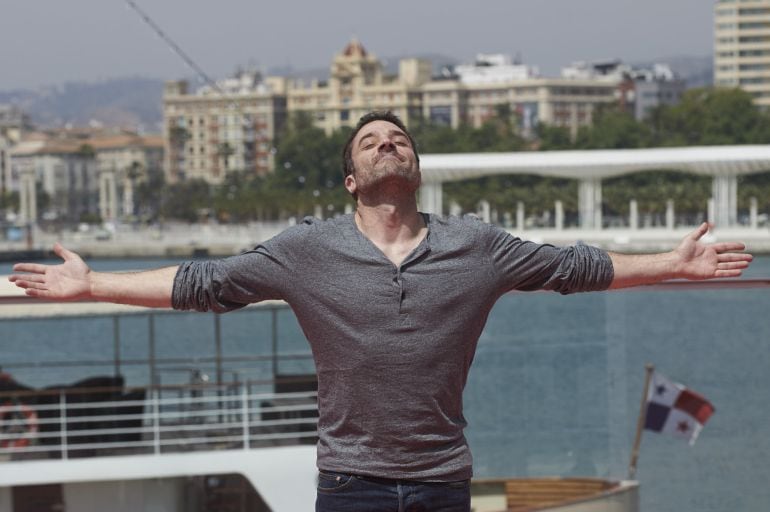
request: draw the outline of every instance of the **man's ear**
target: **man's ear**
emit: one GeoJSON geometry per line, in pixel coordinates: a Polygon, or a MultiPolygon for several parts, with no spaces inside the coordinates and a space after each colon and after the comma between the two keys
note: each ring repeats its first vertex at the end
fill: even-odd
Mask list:
{"type": "Polygon", "coordinates": [[[357,186],[355,179],[352,174],[350,174],[345,177],[344,184],[345,187],[350,194],[354,194],[356,192],[357,186]]]}

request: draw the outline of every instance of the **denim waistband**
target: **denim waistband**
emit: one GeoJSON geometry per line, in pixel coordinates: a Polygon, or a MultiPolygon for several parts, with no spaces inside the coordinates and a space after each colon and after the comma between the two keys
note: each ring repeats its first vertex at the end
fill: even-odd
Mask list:
{"type": "Polygon", "coordinates": [[[427,481],[403,479],[394,479],[349,473],[340,472],[336,471],[320,470],[323,474],[332,475],[350,476],[357,479],[368,482],[380,484],[380,485],[395,486],[399,484],[404,485],[447,486],[452,485],[456,486],[456,485],[469,482],[469,479],[454,481],[427,481]]]}

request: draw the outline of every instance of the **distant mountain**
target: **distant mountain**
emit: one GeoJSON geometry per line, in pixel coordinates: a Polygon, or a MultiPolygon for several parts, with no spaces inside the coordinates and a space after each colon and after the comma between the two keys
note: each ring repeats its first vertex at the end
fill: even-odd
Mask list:
{"type": "Polygon", "coordinates": [[[107,126],[116,126],[138,130],[144,132],[157,132],[161,131],[163,80],[137,77],[111,79],[98,82],[69,82],[62,85],[0,92],[0,103],[17,105],[30,116],[34,125],[41,127],[58,127],[67,125],[84,126],[97,123],[107,126]]]}

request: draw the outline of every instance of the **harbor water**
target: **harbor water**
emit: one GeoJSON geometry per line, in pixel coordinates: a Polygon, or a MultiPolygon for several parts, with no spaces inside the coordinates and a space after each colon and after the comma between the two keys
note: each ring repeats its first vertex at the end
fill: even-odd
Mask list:
{"type": "MultiPolygon", "coordinates": [[[[507,294],[497,304],[482,335],[464,395],[468,438],[474,454],[475,477],[575,476],[625,479],[640,405],[646,363],[707,397],[717,409],[694,445],[650,432],[644,433],[636,478],[641,482],[641,510],[646,512],[721,511],[762,511],[770,509],[770,440],[765,432],[770,421],[770,338],[769,291],[765,289],[683,289],[645,289],[564,296],[544,292],[507,294]]],[[[148,340],[148,314],[80,318],[4,319],[0,322],[0,365],[22,383],[38,388],[117,371],[113,362],[117,350],[121,361],[119,369],[129,386],[148,384],[154,377],[159,384],[189,382],[193,375],[223,373],[225,379],[266,379],[274,372],[293,374],[313,372],[308,347],[290,309],[250,309],[225,315],[167,312],[152,315],[153,341],[148,340]],[[103,364],[87,366],[24,365],[30,362],[62,362],[103,360],[103,364]],[[222,337],[219,349],[228,362],[218,370],[214,365],[216,324],[222,337]],[[151,354],[160,360],[155,377],[150,376],[146,365],[132,365],[131,360],[146,360],[151,354]],[[278,369],[270,358],[275,342],[278,353],[298,356],[281,361],[278,369]],[[199,364],[176,364],[174,360],[192,355],[201,359],[199,364]]],[[[95,269],[105,270],[151,268],[172,263],[160,260],[107,260],[90,262],[95,269]]],[[[770,278],[770,257],[758,257],[746,278],[770,278]]],[[[0,275],[10,273],[10,265],[0,265],[0,275]]],[[[474,290],[467,290],[467,299],[473,300],[474,290]]]]}

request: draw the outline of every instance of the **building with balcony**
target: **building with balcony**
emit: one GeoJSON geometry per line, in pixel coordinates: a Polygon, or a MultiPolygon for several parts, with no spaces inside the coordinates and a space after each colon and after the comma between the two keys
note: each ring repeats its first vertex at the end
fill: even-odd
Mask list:
{"type": "Polygon", "coordinates": [[[302,111],[312,113],[317,125],[328,133],[344,126],[353,126],[362,115],[374,109],[389,109],[408,123],[421,119],[458,128],[462,123],[477,127],[495,115],[500,107],[508,108],[515,116],[523,136],[530,136],[538,122],[568,127],[573,134],[582,126],[592,123],[594,111],[599,105],[617,103],[616,87],[621,78],[588,76],[541,77],[537,68],[514,62],[504,54],[480,54],[473,63],[460,65],[439,75],[432,74],[432,63],[422,59],[404,59],[400,61],[397,75],[385,75],[381,62],[354,39],[333,60],[328,81],[314,81],[308,85],[296,81],[291,83],[287,92],[289,112],[302,111]]]}
{"type": "Polygon", "coordinates": [[[21,141],[10,150],[10,164],[6,184],[8,192],[18,192],[20,201],[19,223],[25,224],[37,222],[41,216],[49,220],[60,220],[72,222],[79,222],[98,215],[98,170],[92,147],[84,141],[69,139],[54,139],[36,134],[21,141]]]}
{"type": "Polygon", "coordinates": [[[312,115],[317,126],[329,133],[345,126],[354,126],[360,117],[373,109],[388,109],[407,122],[422,116],[422,86],[431,81],[432,63],[422,59],[404,59],[400,61],[398,74],[394,76],[385,74],[382,63],[377,57],[367,51],[358,40],[354,39],[332,60],[329,81],[315,80],[308,84],[293,80],[287,91],[288,112],[306,112],[312,115]]]}
{"type": "Polygon", "coordinates": [[[102,219],[114,221],[118,218],[132,217],[139,214],[134,197],[135,188],[140,183],[149,181],[152,176],[162,173],[163,153],[163,136],[140,136],[136,134],[120,134],[118,135],[96,137],[89,140],[89,144],[93,149],[98,170],[99,188],[99,211],[102,219]]]}
{"type": "Polygon", "coordinates": [[[756,105],[766,108],[770,105],[770,0],[718,0],[715,4],[714,84],[718,87],[739,87],[752,95],[756,105]]]}
{"type": "Polygon", "coordinates": [[[257,175],[264,174],[273,169],[274,140],[283,127],[286,117],[286,80],[279,77],[263,78],[259,73],[243,71],[232,78],[218,82],[215,86],[202,87],[193,93],[188,92],[188,85],[185,81],[167,82],[163,97],[164,126],[165,172],[167,181],[172,183],[189,179],[201,179],[214,184],[221,183],[229,172],[241,171],[257,175]]]}
{"type": "Polygon", "coordinates": [[[465,124],[478,127],[501,112],[509,112],[523,137],[533,137],[538,123],[567,128],[574,137],[579,127],[591,125],[598,109],[630,101],[630,110],[639,109],[643,112],[671,97],[678,100],[685,83],[673,81],[677,94],[664,90],[660,73],[636,71],[618,61],[594,63],[579,62],[563,69],[560,77],[542,77],[537,69],[500,54],[479,54],[473,62],[434,73],[431,61],[417,58],[399,60],[397,73],[387,73],[384,64],[354,38],[332,60],[328,79],[307,81],[278,77],[264,77],[254,72],[240,72],[234,77],[188,94],[186,82],[168,82],[164,97],[165,145],[165,173],[170,182],[199,177],[213,184],[221,183],[228,172],[239,171],[262,174],[273,169],[273,142],[288,116],[294,113],[307,113],[317,126],[329,134],[338,129],[354,126],[360,117],[373,110],[391,110],[408,125],[423,120],[456,128],[465,124]],[[634,98],[622,89],[632,71],[632,84],[642,93],[634,98]]]}
{"type": "Polygon", "coordinates": [[[31,121],[28,115],[20,108],[14,105],[6,104],[0,104],[0,136],[14,143],[19,141],[25,132],[29,132],[33,129],[31,121]]]}

